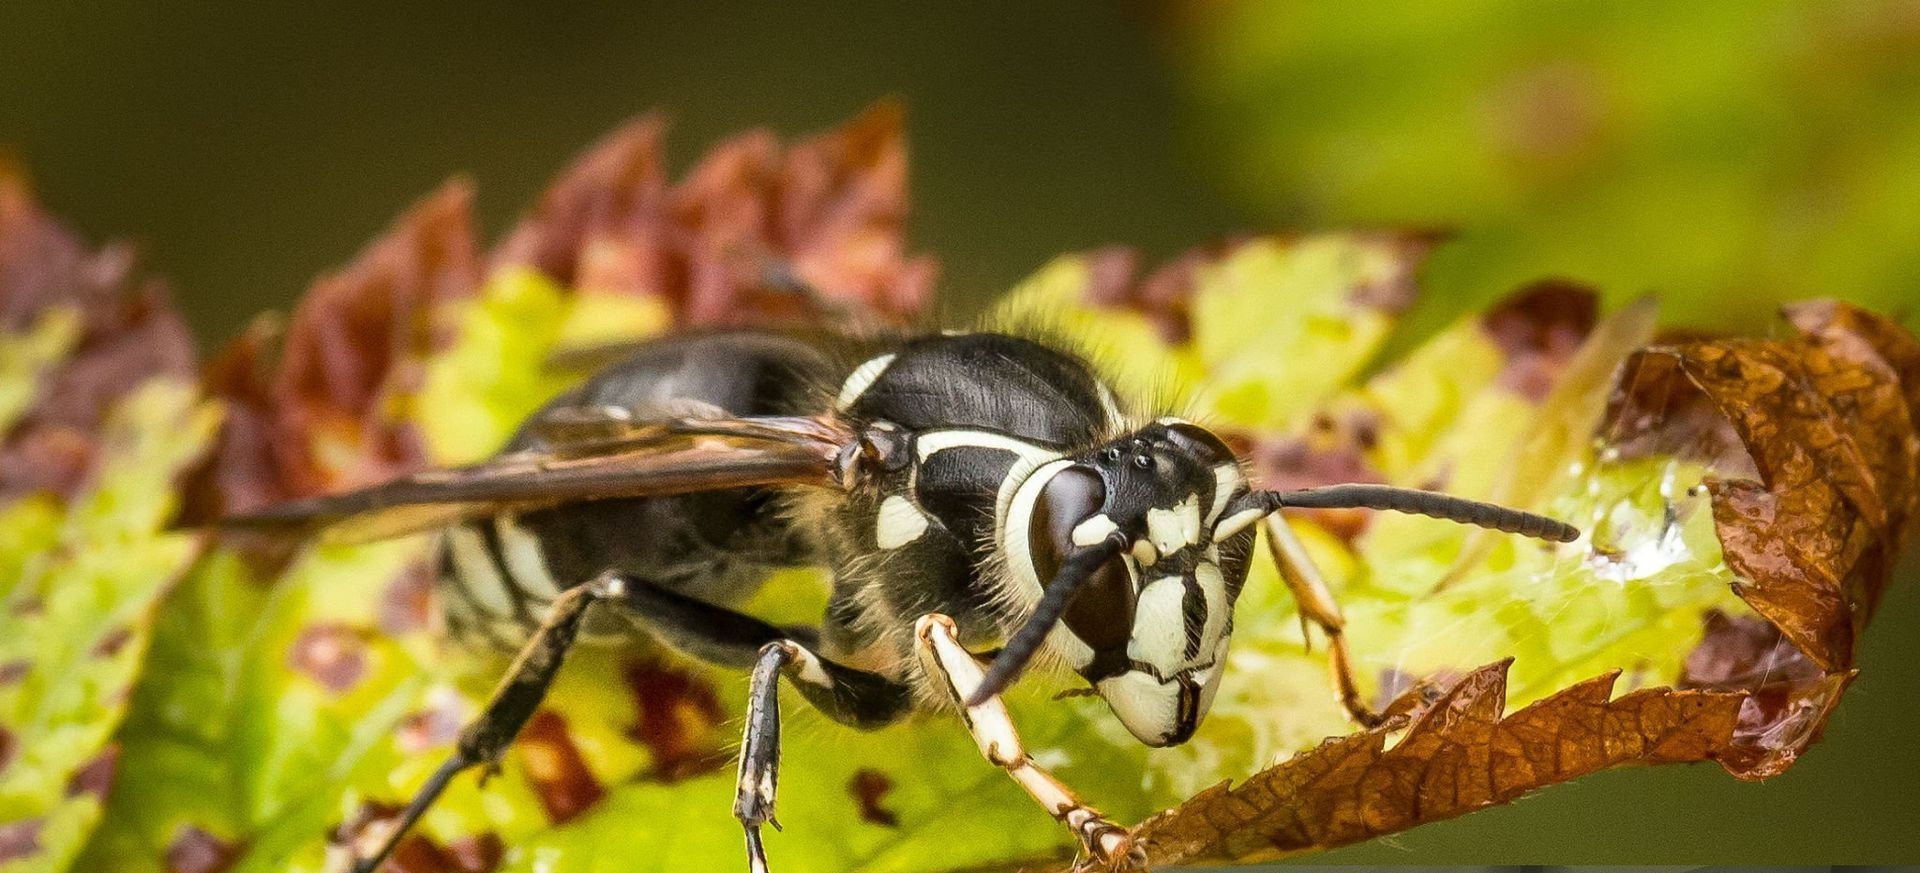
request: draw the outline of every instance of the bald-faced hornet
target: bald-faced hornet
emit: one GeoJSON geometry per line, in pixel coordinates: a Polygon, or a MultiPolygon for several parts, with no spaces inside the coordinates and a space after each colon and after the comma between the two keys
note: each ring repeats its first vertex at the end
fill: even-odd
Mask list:
{"type": "Polygon", "coordinates": [[[1036,659],[1070,668],[1141,743],[1162,747],[1187,741],[1206,714],[1221,680],[1239,596],[1261,524],[1304,613],[1328,633],[1337,691],[1357,721],[1375,722],[1348,673],[1339,611],[1277,512],[1286,507],[1355,507],[1411,512],[1562,542],[1578,533],[1553,519],[1437,494],[1376,485],[1343,485],[1288,492],[1252,489],[1234,452],[1208,429],[1175,417],[1133,418],[1083,359],[1040,342],[998,333],[938,334],[886,343],[837,359],[824,344],[767,332],[725,332],[649,341],[532,416],[502,455],[470,467],[429,472],[353,493],[302,501],[232,520],[236,525],[348,525],[374,534],[442,527],[443,609],[452,632],[520,649],[509,674],[361,871],[372,871],[459,771],[495,760],[533,713],[592,610],[622,615],[666,645],[695,658],[752,672],[734,813],[744,825],[751,870],[766,869],[760,827],[773,818],[779,752],[779,677],[830,719],[871,730],[922,711],[957,710],[987,759],[1005,770],[1099,862],[1125,862],[1133,851],[1127,831],[1086,806],[1026,753],[998,695],[1036,659]],[[775,568],[817,564],[832,570],[830,602],[819,628],[779,628],[733,609],[775,568]]]}

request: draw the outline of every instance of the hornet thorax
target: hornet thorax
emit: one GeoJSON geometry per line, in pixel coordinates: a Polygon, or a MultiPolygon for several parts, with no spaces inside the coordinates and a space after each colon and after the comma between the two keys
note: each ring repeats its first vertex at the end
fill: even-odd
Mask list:
{"type": "Polygon", "coordinates": [[[1198,426],[1172,419],[1130,428],[1106,387],[1080,359],[1034,342],[991,333],[926,337],[854,366],[836,397],[836,412],[865,437],[842,458],[851,496],[817,516],[836,579],[827,645],[868,668],[901,675],[911,673],[911,641],[897,631],[927,612],[952,615],[969,645],[992,646],[1023,622],[1066,548],[1077,539],[1125,536],[1126,552],[1102,566],[1047,640],[1050,659],[1078,671],[1141,740],[1162,746],[1186,739],[1211,700],[1231,625],[1231,607],[1245,577],[1251,533],[1215,545],[1211,532],[1228,500],[1246,488],[1237,461],[1218,439],[1198,426]]]}

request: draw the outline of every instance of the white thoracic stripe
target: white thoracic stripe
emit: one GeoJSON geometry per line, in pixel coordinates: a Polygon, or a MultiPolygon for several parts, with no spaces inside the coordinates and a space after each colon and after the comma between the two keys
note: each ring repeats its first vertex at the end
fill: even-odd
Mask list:
{"type": "Polygon", "coordinates": [[[465,523],[450,528],[450,550],[457,573],[467,592],[477,606],[493,616],[513,616],[512,602],[506,587],[512,582],[503,578],[490,553],[480,532],[465,523]]]}
{"type": "Polygon", "coordinates": [[[496,532],[500,542],[503,559],[513,579],[508,582],[517,584],[522,592],[537,600],[550,601],[558,597],[560,593],[545,560],[538,538],[523,527],[510,515],[495,516],[496,532]]]}
{"type": "Polygon", "coordinates": [[[969,429],[929,430],[916,436],[914,441],[919,459],[922,463],[936,453],[954,448],[971,447],[1005,450],[1013,453],[1022,458],[1041,458],[1050,459],[1060,457],[1056,451],[1003,434],[969,429]]]}
{"type": "Polygon", "coordinates": [[[908,499],[899,495],[893,495],[886,498],[879,507],[876,520],[876,545],[883,550],[896,549],[919,538],[927,529],[929,521],[926,515],[908,499]]]}
{"type": "Polygon", "coordinates": [[[836,408],[845,409],[851,405],[870,387],[895,359],[894,353],[886,353],[864,362],[851,373],[844,382],[836,400],[836,408]]]}

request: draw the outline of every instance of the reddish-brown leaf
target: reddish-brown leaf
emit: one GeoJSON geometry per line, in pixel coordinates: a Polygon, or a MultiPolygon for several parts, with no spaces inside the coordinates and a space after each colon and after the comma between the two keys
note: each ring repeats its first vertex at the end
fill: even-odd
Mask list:
{"type": "Polygon", "coordinates": [[[473,239],[470,186],[456,180],[416,206],[339,273],[320,278],[305,295],[282,333],[269,322],[260,322],[212,361],[205,376],[209,391],[227,402],[228,415],[214,459],[198,473],[186,519],[204,520],[289,499],[376,482],[417,467],[425,458],[417,437],[393,410],[395,400],[418,386],[425,357],[449,340],[433,319],[437,305],[475,293],[480,272],[473,239]],[[270,346],[280,339],[277,356],[270,346]]]}
{"type": "Polygon", "coordinates": [[[705,773],[725,765],[730,759],[726,745],[732,741],[720,731],[727,715],[714,688],[704,677],[662,659],[628,663],[622,672],[638,712],[638,722],[627,732],[630,738],[646,746],[652,757],[649,776],[669,783],[705,773]]]}
{"type": "Polygon", "coordinates": [[[514,743],[526,769],[528,777],[550,821],[559,824],[573,819],[605,795],[606,789],[587,766],[579,748],[569,735],[565,718],[549,710],[539,710],[528,722],[514,743]]]}
{"type": "Polygon", "coordinates": [[[680,323],[692,325],[755,323],[802,315],[805,303],[790,287],[789,273],[832,299],[898,323],[920,313],[930,297],[935,268],[930,258],[907,256],[903,231],[907,211],[906,150],[899,107],[883,102],[841,128],[783,148],[770,131],[753,131],[716,146],[679,184],[670,184],[663,169],[663,120],[656,114],[636,120],[596,145],[553,185],[493,254],[493,265],[528,265],[579,291],[658,297],[670,303],[680,323]]]}
{"type": "Polygon", "coordinates": [[[1479,318],[1481,327],[1506,357],[1499,378],[1501,385],[1537,403],[1544,399],[1598,321],[1598,296],[1592,289],[1566,280],[1544,280],[1527,286],[1509,296],[1479,318]]]}
{"type": "MultiPolygon", "coordinates": [[[[1759,617],[1708,614],[1704,636],[1685,664],[1679,689],[1654,688],[1611,698],[1616,672],[1577,684],[1503,718],[1505,664],[1490,665],[1459,680],[1413,718],[1326,742],[1233,788],[1224,783],[1142,823],[1135,832],[1155,864],[1249,861],[1350,843],[1511,800],[1531,790],[1619,764],[1714,760],[1740,778],[1761,779],[1780,773],[1814,741],[1852,678],[1855,649],[1915,516],[1920,467],[1919,344],[1889,321],[1843,304],[1819,302],[1787,310],[1800,335],[1780,340],[1698,340],[1639,351],[1625,364],[1601,433],[1622,455],[1678,455],[1707,465],[1717,531],[1739,592],[1759,617]]],[[[1537,339],[1552,333],[1495,331],[1537,339]]],[[[1538,351],[1567,343],[1528,341],[1538,351]]]]}
{"type": "Polygon", "coordinates": [[[1611,698],[1616,672],[1580,683],[1503,718],[1507,661],[1468,673],[1414,718],[1328,741],[1232,788],[1223,783],[1141,824],[1135,831],[1154,865],[1270,859],[1299,851],[1347,844],[1512,800],[1527,791],[1618,764],[1700,760],[1725,746],[1735,727],[1742,697],[1731,693],[1651,689],[1611,698]]]}
{"type": "Polygon", "coordinates": [[[0,437],[0,503],[39,490],[69,496],[87,480],[96,454],[96,434],[110,405],[131,388],[158,374],[191,374],[195,357],[193,343],[161,282],[140,276],[131,247],[119,243],[95,251],[40,210],[22,179],[0,171],[0,332],[21,332],[55,307],[71,307],[79,315],[79,336],[72,350],[43,380],[38,398],[20,421],[0,437]]]}
{"type": "Polygon", "coordinates": [[[257,324],[207,365],[206,383],[230,408],[216,458],[195,475],[181,519],[195,523],[295,498],[368,484],[417,468],[425,459],[419,439],[394,408],[420,383],[423,360],[450,340],[435,312],[441,304],[475,294],[483,273],[508,265],[531,266],[579,292],[653,296],[669,302],[679,325],[762,323],[805,315],[809,304],[786,276],[798,277],[838,306],[899,322],[921,311],[932,291],[933,261],[905,254],[906,153],[899,109],[885,102],[841,128],[783,148],[769,132],[756,131],[719,145],[677,186],[666,181],[661,147],[664,122],[655,114],[634,121],[591,149],[555,182],[495,251],[483,258],[474,250],[470,186],[456,180],[417,205],[341,272],[316,281],[283,329],[270,319],[257,324]]]}
{"type": "Polygon", "coordinates": [[[1877,604],[1912,517],[1920,478],[1920,442],[1909,400],[1917,389],[1905,381],[1920,360],[1914,342],[1889,321],[1839,303],[1817,303],[1791,309],[1788,316],[1803,333],[1787,339],[1705,341],[1645,350],[1627,364],[1628,379],[1616,404],[1634,429],[1653,429],[1646,417],[1677,423],[1709,449],[1716,476],[1708,482],[1727,563],[1741,577],[1738,593],[1823,671],[1837,674],[1852,668],[1858,636],[1877,604]]]}

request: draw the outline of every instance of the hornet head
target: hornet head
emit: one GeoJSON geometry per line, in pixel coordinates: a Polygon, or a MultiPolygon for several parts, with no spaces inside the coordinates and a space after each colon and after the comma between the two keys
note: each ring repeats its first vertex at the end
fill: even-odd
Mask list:
{"type": "Polygon", "coordinates": [[[1175,419],[1164,419],[1090,451],[1039,466],[1017,485],[1007,511],[1003,541],[1016,583],[1037,602],[1071,556],[1084,554],[1085,576],[1045,641],[1106,700],[1122,723],[1146,745],[1163,746],[1184,742],[1204,717],[1218,684],[1232,626],[1232,609],[1248,571],[1254,533],[1249,525],[1224,540],[1216,540],[1216,526],[1248,488],[1237,459],[1221,440],[1201,427],[1175,419]]]}
{"type": "Polygon", "coordinates": [[[1047,649],[1081,673],[1134,736],[1150,746],[1176,745],[1190,738],[1214,700],[1233,627],[1233,608],[1248,573],[1257,523],[1284,507],[1381,509],[1408,512],[1562,542],[1578,538],[1574,528],[1542,516],[1429,492],[1366,483],[1282,492],[1250,489],[1237,458],[1217,436],[1185,420],[1163,419],[1091,450],[1039,464],[1013,483],[997,532],[1017,594],[1032,607],[1028,617],[1009,637],[968,704],[978,704],[1007,687],[1041,649],[1047,649]]]}

